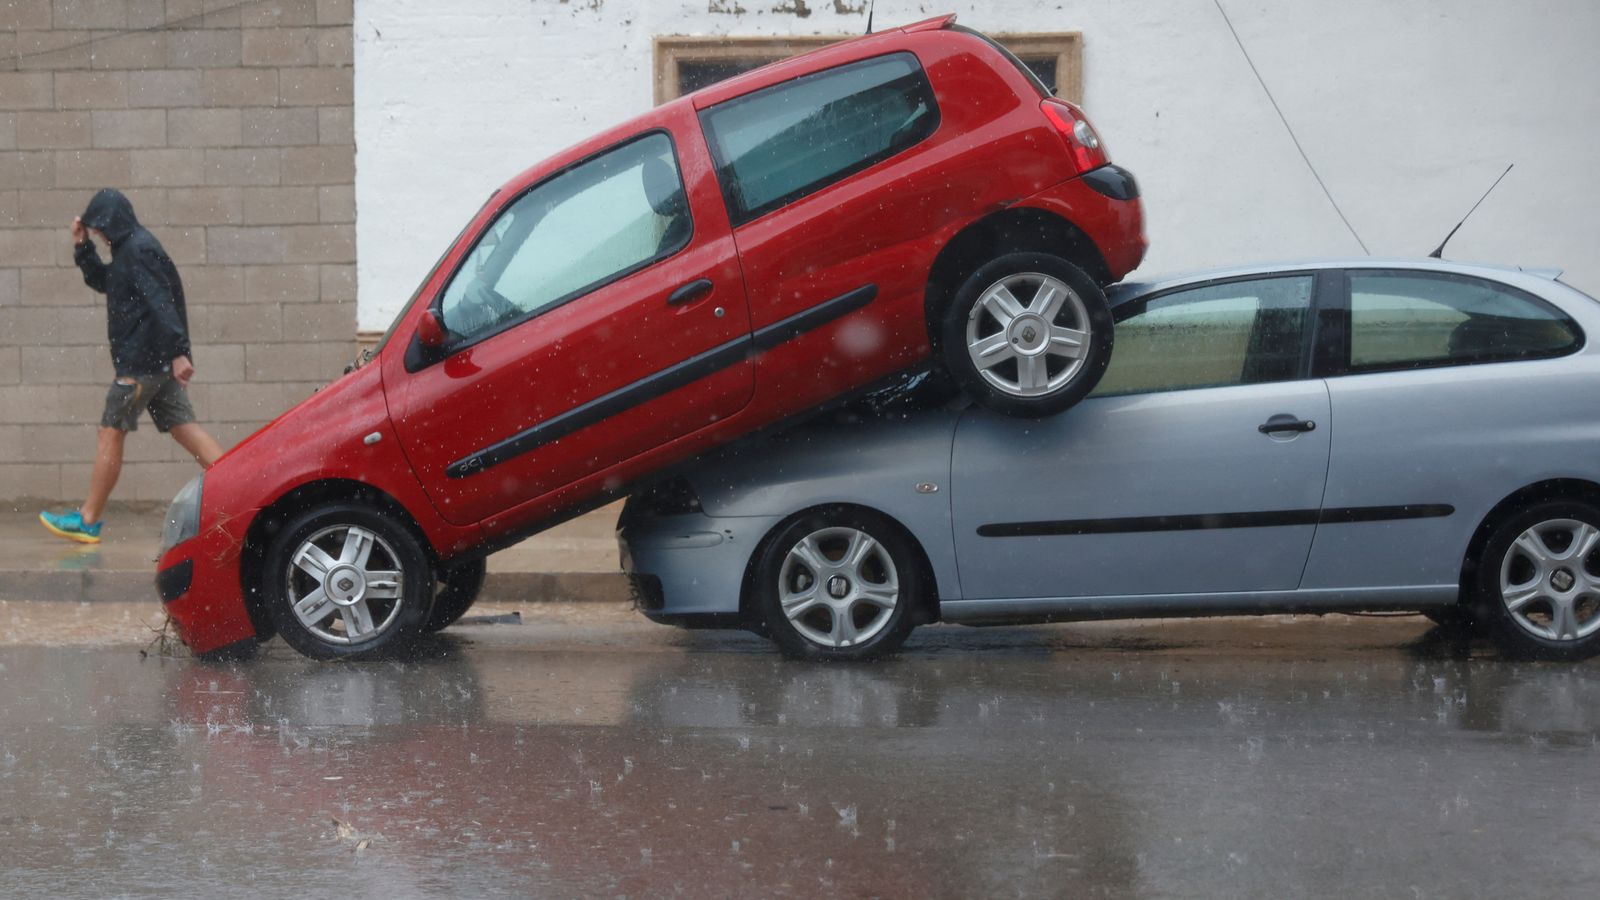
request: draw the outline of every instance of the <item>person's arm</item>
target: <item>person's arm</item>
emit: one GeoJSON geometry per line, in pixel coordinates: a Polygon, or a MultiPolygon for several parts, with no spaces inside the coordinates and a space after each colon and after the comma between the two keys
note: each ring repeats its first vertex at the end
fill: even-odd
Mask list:
{"type": "Polygon", "coordinates": [[[71,234],[74,245],[74,261],[82,273],[86,286],[99,293],[105,293],[106,267],[100,258],[82,223],[80,218],[75,218],[71,227],[71,234]]]}
{"type": "MultiPolygon", "coordinates": [[[[191,352],[189,337],[171,290],[160,273],[158,261],[147,253],[140,253],[132,269],[134,289],[143,300],[155,325],[157,346],[162,358],[175,363],[180,359],[188,360],[191,352]]],[[[177,377],[179,367],[175,365],[173,374],[177,377]]],[[[185,365],[187,371],[192,372],[192,365],[185,365]]],[[[186,382],[186,377],[179,380],[186,382]]]]}

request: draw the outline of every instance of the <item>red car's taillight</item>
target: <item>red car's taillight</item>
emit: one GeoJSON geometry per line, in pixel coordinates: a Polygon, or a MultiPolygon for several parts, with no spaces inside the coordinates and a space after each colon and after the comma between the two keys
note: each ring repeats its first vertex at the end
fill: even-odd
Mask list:
{"type": "Polygon", "coordinates": [[[1052,97],[1041,101],[1041,110],[1061,136],[1079,173],[1086,172],[1109,163],[1109,158],[1105,146],[1082,110],[1070,102],[1052,97]]]}

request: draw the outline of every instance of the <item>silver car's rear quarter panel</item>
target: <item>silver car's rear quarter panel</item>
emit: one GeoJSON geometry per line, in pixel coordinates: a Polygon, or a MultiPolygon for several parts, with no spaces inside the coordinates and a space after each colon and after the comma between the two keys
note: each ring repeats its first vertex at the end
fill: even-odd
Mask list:
{"type": "Polygon", "coordinates": [[[1319,525],[1301,587],[1308,589],[1457,583],[1465,551],[1475,529],[1502,499],[1529,485],[1558,478],[1600,482],[1600,355],[1587,348],[1568,357],[1329,378],[1333,442],[1324,507],[1332,508],[1444,503],[1456,508],[1448,517],[1319,525]]]}

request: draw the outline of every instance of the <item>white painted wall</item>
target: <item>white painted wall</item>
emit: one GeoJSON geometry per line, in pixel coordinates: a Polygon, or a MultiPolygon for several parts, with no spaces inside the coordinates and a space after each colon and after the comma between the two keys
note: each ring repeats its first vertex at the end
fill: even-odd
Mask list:
{"type": "MultiPolygon", "coordinates": [[[[1449,246],[1451,258],[1565,267],[1573,285],[1600,295],[1600,52],[1600,4],[1562,0],[1222,0],[1241,38],[1323,178],[1374,255],[1422,255],[1429,251],[1509,161],[1518,166],[1449,246]]],[[[359,325],[382,329],[488,192],[536,160],[651,106],[653,36],[860,33],[866,23],[860,0],[357,0],[355,14],[359,325]]],[[[987,31],[1081,30],[1085,37],[1086,105],[1118,162],[1134,170],[1144,189],[1151,249],[1141,275],[1273,258],[1359,254],[1360,249],[1318,188],[1211,0],[917,2],[881,0],[874,19],[881,29],[954,9],[963,23],[987,31]]]]}

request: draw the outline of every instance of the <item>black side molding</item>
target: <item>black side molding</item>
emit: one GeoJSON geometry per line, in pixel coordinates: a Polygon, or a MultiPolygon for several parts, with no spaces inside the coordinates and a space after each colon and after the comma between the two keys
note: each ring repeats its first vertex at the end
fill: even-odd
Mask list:
{"type": "Polygon", "coordinates": [[[831,299],[758,330],[752,336],[755,349],[761,351],[772,349],[784,342],[864,307],[876,297],[877,285],[869,284],[831,299]]]}
{"type": "Polygon", "coordinates": [[[1352,523],[1446,517],[1454,513],[1454,507],[1446,504],[1414,504],[1410,505],[1295,510],[1047,521],[987,524],[976,529],[980,537],[999,537],[1068,536],[1243,528],[1352,523]]]}
{"type": "Polygon", "coordinates": [[[546,420],[451,464],[446,469],[446,476],[453,479],[467,477],[553,442],[744,360],[865,306],[876,296],[877,286],[869,284],[836,297],[745,336],[725,343],[546,420]]]}
{"type": "Polygon", "coordinates": [[[1408,505],[1363,507],[1328,508],[1323,510],[1319,522],[1321,524],[1354,523],[1429,518],[1441,518],[1451,516],[1455,511],[1455,507],[1447,504],[1410,504],[1408,505]]]}
{"type": "Polygon", "coordinates": [[[553,417],[451,464],[446,470],[447,477],[458,478],[469,476],[555,441],[690,383],[746,358],[749,338],[742,338],[717,347],[553,417]]]}

